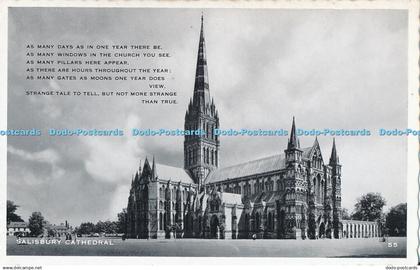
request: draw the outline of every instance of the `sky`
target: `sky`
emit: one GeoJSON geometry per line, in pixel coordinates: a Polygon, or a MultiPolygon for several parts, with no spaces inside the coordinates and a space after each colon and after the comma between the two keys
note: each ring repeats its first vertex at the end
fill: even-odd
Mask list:
{"type": "MultiPolygon", "coordinates": [[[[336,137],[336,144],[342,167],[342,205],[351,211],[358,197],[368,192],[380,192],[387,201],[387,208],[406,201],[407,181],[407,146],[405,137],[379,137],[375,131],[380,128],[407,128],[407,12],[400,10],[313,10],[180,9],[9,8],[9,21],[8,128],[110,128],[124,128],[128,135],[131,128],[183,128],[185,111],[193,92],[201,13],[204,12],[204,28],[206,41],[210,91],[219,112],[221,128],[290,129],[292,117],[296,117],[297,128],[312,129],[369,129],[373,131],[372,137],[336,137]],[[25,47],[27,43],[80,44],[158,44],[172,55],[169,59],[151,61],[143,60],[133,61],[137,67],[160,66],[171,68],[172,73],[165,85],[178,92],[177,105],[144,105],[138,98],[122,97],[109,98],[25,96],[26,89],[93,89],[102,90],[129,89],[144,89],[144,84],[138,82],[80,81],[25,81],[25,47]]],[[[154,155],[158,163],[183,167],[183,137],[68,137],[62,138],[41,136],[37,137],[8,137],[8,169],[7,190],[8,198],[20,206],[18,212],[26,221],[32,211],[40,211],[51,223],[69,222],[76,226],[85,221],[116,220],[118,212],[126,206],[131,179],[141,160],[154,155]]],[[[220,163],[222,167],[284,152],[287,145],[287,137],[221,137],[220,163]]],[[[332,136],[319,136],[324,161],[328,163],[331,151],[332,136]]],[[[311,136],[301,136],[301,147],[311,146],[315,138],[311,136]]]]}

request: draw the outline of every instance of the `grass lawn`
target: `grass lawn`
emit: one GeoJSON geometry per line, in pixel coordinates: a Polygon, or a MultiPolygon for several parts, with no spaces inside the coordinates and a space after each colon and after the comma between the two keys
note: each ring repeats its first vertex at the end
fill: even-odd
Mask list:
{"type": "MultiPolygon", "coordinates": [[[[335,240],[331,239],[309,240],[224,240],[190,239],[145,240],[141,239],[129,239],[125,241],[115,238],[79,238],[79,240],[106,240],[111,241],[113,245],[65,245],[64,240],[59,244],[18,245],[15,237],[9,236],[7,240],[7,255],[76,256],[184,256],[215,257],[360,257],[390,257],[394,258],[401,257],[406,257],[406,238],[390,238],[385,242],[380,242],[378,238],[360,239],[343,239],[335,240]]],[[[32,238],[23,238],[30,240],[32,238]]]]}

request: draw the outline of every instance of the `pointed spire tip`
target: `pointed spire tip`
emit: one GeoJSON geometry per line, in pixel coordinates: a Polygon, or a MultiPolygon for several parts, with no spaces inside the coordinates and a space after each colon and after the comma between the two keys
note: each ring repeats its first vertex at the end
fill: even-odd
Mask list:
{"type": "Polygon", "coordinates": [[[296,129],[295,121],[295,117],[293,116],[291,132],[288,144],[288,149],[295,149],[300,147],[300,144],[297,138],[296,129]]]}

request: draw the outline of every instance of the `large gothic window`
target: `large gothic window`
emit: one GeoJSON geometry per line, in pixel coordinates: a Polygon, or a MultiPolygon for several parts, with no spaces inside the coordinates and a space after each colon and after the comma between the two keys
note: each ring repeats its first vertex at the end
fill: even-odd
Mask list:
{"type": "Polygon", "coordinates": [[[316,181],[316,195],[318,203],[322,202],[321,201],[321,180],[320,175],[318,175],[316,181]]]}
{"type": "Polygon", "coordinates": [[[271,231],[273,231],[274,227],[273,215],[270,211],[268,214],[268,229],[271,231]]]}

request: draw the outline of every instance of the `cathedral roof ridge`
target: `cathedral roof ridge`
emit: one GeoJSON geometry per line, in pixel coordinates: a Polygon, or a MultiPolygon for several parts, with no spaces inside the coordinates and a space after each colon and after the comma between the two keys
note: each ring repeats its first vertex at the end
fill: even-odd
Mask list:
{"type": "Polygon", "coordinates": [[[273,158],[275,157],[282,156],[284,157],[284,153],[280,153],[276,154],[259,158],[257,159],[250,160],[243,162],[237,163],[229,166],[218,168],[218,170],[231,168],[232,167],[236,167],[236,166],[260,161],[273,158]]]}

